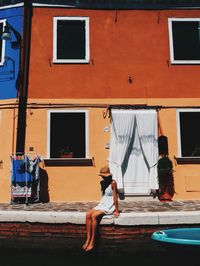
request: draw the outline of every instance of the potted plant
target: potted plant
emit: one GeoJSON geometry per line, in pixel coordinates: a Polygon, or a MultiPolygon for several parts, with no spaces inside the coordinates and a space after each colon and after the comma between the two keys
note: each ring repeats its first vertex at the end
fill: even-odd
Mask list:
{"type": "Polygon", "coordinates": [[[71,151],[69,146],[66,146],[66,147],[60,150],[61,156],[61,158],[73,158],[73,152],[71,151]]]}
{"type": "Polygon", "coordinates": [[[157,168],[158,170],[159,191],[159,199],[163,201],[172,200],[172,198],[174,194],[173,172],[173,166],[172,162],[167,155],[162,155],[160,159],[159,158],[157,168]]]}

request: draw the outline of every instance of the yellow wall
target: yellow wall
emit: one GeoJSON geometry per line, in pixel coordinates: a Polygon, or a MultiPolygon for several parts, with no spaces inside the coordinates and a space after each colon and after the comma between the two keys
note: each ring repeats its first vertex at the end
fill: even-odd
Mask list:
{"type": "MultiPolygon", "coordinates": [[[[168,137],[169,151],[169,156],[173,163],[174,171],[174,178],[175,192],[174,199],[200,199],[200,164],[177,164],[175,157],[178,157],[178,146],[177,139],[178,141],[177,131],[176,112],[176,108],[171,109],[165,108],[167,109],[160,109],[159,113],[163,134],[168,137]]],[[[156,102],[160,105],[165,106],[175,106],[183,108],[185,106],[199,106],[199,99],[168,99],[164,100],[159,98],[158,100],[150,100],[148,104],[152,104],[156,102]]]]}
{"type": "MultiPolygon", "coordinates": [[[[107,163],[109,152],[105,147],[105,143],[110,141],[110,132],[104,132],[104,127],[110,126],[110,120],[108,116],[104,118],[102,113],[106,112],[106,108],[95,107],[91,108],[84,107],[74,109],[84,109],[89,111],[89,157],[94,158],[94,162],[93,166],[45,166],[41,165],[48,178],[49,201],[97,201],[100,197],[100,177],[98,176],[99,168],[107,163]]],[[[169,151],[169,156],[173,163],[174,169],[174,176],[175,192],[174,199],[200,199],[200,164],[177,164],[175,157],[178,157],[176,107],[191,106],[198,106],[200,99],[194,99],[189,99],[136,99],[120,99],[116,100],[110,99],[89,99],[83,100],[57,99],[53,101],[50,99],[44,99],[40,101],[31,98],[28,103],[63,103],[84,104],[88,105],[95,104],[102,104],[106,105],[113,104],[146,104],[150,106],[162,106],[171,108],[161,108],[159,112],[159,116],[163,134],[168,137],[169,151]]],[[[16,138],[17,118],[17,109],[0,109],[0,158],[3,162],[0,166],[0,202],[10,202],[11,196],[10,190],[11,172],[11,166],[10,155],[14,152],[15,144],[12,140],[16,138]]],[[[27,110],[26,150],[31,156],[35,154],[40,155],[46,158],[47,150],[47,111],[53,108],[33,109],[35,108],[27,110]],[[34,147],[34,152],[29,152],[29,147],[34,147]]]]}
{"type": "MultiPolygon", "coordinates": [[[[108,151],[105,147],[105,142],[109,141],[109,133],[104,133],[104,127],[110,125],[109,119],[103,119],[103,113],[104,109],[82,108],[74,108],[83,110],[84,109],[89,110],[89,158],[94,158],[94,166],[83,166],[79,167],[75,166],[48,166],[50,167],[45,166],[44,169],[47,173],[48,177],[48,184],[50,201],[72,201],[83,200],[81,201],[95,200],[99,199],[100,195],[99,185],[100,179],[98,175],[99,168],[107,164],[108,151]]],[[[27,129],[26,150],[29,151],[29,147],[35,147],[35,153],[46,158],[47,148],[47,109],[31,110],[32,116],[29,111],[27,122],[27,129]]],[[[50,107],[48,110],[52,110],[50,107]]]]}
{"type": "MultiPolygon", "coordinates": [[[[13,142],[15,139],[16,134],[15,130],[17,122],[17,109],[0,109],[0,161],[2,161],[2,163],[0,163],[0,202],[10,202],[11,198],[10,188],[11,180],[11,157],[10,157],[14,151],[15,146],[15,142],[13,142]]],[[[5,104],[9,101],[4,101],[0,102],[5,104]]]]}
{"type": "MultiPolygon", "coordinates": [[[[108,116],[104,120],[103,115],[107,108],[84,108],[89,111],[89,157],[94,159],[94,166],[88,166],[45,166],[44,169],[47,172],[50,201],[89,201],[98,200],[100,196],[100,190],[98,172],[100,167],[106,164],[109,153],[109,150],[105,148],[105,143],[110,141],[110,133],[104,133],[104,127],[110,125],[110,120],[108,116]]],[[[173,199],[200,199],[200,173],[200,165],[177,165],[176,161],[173,157],[178,157],[177,134],[176,115],[176,107],[181,106],[198,105],[199,99],[153,99],[149,100],[143,99],[138,100],[132,99],[120,99],[116,100],[110,99],[87,99],[83,101],[82,99],[75,100],[65,99],[57,99],[53,101],[52,99],[43,99],[41,102],[31,98],[28,102],[47,103],[64,103],[105,104],[142,104],[155,105],[173,107],[175,108],[167,108],[159,110],[159,115],[163,132],[168,138],[169,150],[169,158],[173,161],[174,171],[175,194],[173,199]]],[[[46,159],[47,143],[47,111],[52,109],[49,108],[45,109],[32,109],[28,112],[27,129],[26,150],[28,151],[30,146],[35,146],[35,153],[41,155],[46,159]]],[[[83,107],[73,109],[84,109],[83,107]]]]}

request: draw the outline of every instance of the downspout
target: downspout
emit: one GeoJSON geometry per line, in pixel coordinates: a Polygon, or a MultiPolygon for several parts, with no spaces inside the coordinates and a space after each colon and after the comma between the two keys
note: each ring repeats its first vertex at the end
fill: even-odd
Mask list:
{"type": "Polygon", "coordinates": [[[25,151],[26,128],[26,112],[27,108],[28,90],[29,73],[30,51],[31,28],[32,16],[32,2],[31,0],[27,0],[25,1],[24,2],[23,27],[22,42],[22,46],[20,52],[20,60],[19,73],[17,82],[18,84],[18,118],[17,125],[16,148],[16,153],[22,153],[22,155],[25,151]]]}

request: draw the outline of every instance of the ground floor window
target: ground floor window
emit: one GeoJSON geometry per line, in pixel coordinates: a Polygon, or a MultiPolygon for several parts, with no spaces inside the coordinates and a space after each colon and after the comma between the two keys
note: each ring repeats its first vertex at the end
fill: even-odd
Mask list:
{"type": "Polygon", "coordinates": [[[200,127],[198,126],[200,122],[200,110],[194,109],[181,109],[177,110],[177,117],[178,137],[178,153],[179,157],[200,157],[200,127]]]}
{"type": "Polygon", "coordinates": [[[87,111],[76,110],[70,111],[49,111],[48,114],[48,138],[47,136],[48,141],[47,145],[48,149],[48,155],[47,153],[48,158],[86,158],[87,156],[87,111]]]}

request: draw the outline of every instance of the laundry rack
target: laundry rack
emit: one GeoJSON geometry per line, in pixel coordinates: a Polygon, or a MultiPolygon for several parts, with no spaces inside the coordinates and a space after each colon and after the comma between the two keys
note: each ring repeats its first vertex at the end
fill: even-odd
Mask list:
{"type": "Polygon", "coordinates": [[[36,156],[31,157],[25,154],[15,154],[11,156],[11,204],[16,203],[23,203],[25,202],[27,204],[31,202],[39,202],[40,186],[40,163],[42,160],[41,156],[36,155],[36,156]]]}

